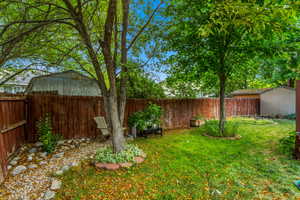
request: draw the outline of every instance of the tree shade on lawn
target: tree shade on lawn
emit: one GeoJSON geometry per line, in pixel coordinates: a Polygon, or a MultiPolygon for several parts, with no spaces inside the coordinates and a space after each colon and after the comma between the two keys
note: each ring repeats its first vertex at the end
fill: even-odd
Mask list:
{"type": "Polygon", "coordinates": [[[292,182],[298,179],[300,171],[299,162],[291,159],[277,150],[279,139],[287,135],[291,131],[295,129],[295,121],[281,120],[276,124],[269,123],[256,125],[242,122],[239,134],[243,137],[239,140],[212,139],[201,135],[201,130],[197,129],[176,131],[171,131],[163,137],[156,137],[145,139],[139,139],[134,142],[147,153],[147,158],[144,163],[133,167],[127,170],[109,171],[102,170],[98,171],[87,163],[76,169],[71,170],[62,176],[63,187],[58,193],[57,199],[162,199],[226,199],[230,200],[237,199],[249,200],[256,199],[294,199],[300,196],[292,182]]]}

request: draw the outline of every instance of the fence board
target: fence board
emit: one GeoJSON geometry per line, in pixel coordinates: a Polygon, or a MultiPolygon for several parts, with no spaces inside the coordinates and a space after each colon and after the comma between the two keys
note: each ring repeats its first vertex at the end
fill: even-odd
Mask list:
{"type": "Polygon", "coordinates": [[[25,130],[24,126],[26,122],[26,103],[24,97],[19,97],[13,96],[15,97],[0,97],[0,183],[7,174],[7,165],[9,157],[12,154],[25,142],[25,130]]]}
{"type": "MultiPolygon", "coordinates": [[[[37,139],[36,126],[36,122],[47,113],[52,114],[53,126],[54,132],[62,134],[64,138],[75,138],[88,137],[93,138],[97,136],[97,132],[96,125],[93,119],[96,116],[104,116],[105,112],[103,105],[103,99],[100,97],[90,97],[64,96],[35,94],[27,97],[28,105],[28,137],[29,141],[34,141],[37,139]]],[[[149,102],[155,103],[161,106],[164,110],[163,123],[163,127],[167,129],[185,128],[189,128],[190,119],[195,116],[200,115],[206,118],[217,118],[219,114],[219,100],[215,98],[204,98],[200,99],[128,99],[127,101],[125,115],[125,122],[124,126],[126,126],[128,118],[132,113],[143,109],[147,106],[149,102]]],[[[250,115],[259,115],[259,99],[225,99],[227,116],[250,115]]]]}

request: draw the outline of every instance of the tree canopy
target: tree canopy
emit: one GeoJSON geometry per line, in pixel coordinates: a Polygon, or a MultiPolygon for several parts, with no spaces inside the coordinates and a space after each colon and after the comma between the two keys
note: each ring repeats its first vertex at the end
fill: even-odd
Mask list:
{"type": "Polygon", "coordinates": [[[272,1],[203,1],[199,2],[191,1],[176,0],[170,1],[166,13],[170,20],[169,33],[167,42],[170,48],[175,53],[169,60],[172,66],[171,71],[176,76],[179,74],[188,76],[187,79],[200,79],[203,85],[218,85],[220,100],[220,131],[223,131],[225,122],[224,101],[226,91],[226,87],[231,86],[227,83],[236,81],[240,84],[247,83],[248,75],[255,77],[258,65],[249,65],[254,60],[282,55],[286,47],[284,42],[286,31],[294,27],[297,22],[297,9],[299,5],[295,2],[285,1],[276,2],[272,1]]]}

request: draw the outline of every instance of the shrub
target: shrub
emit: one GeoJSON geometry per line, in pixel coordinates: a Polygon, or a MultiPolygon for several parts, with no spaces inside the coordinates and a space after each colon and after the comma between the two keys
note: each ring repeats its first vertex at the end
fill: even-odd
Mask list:
{"type": "Polygon", "coordinates": [[[296,114],[295,113],[293,114],[285,115],[284,117],[285,119],[294,120],[296,119],[296,114]]]}
{"type": "Polygon", "coordinates": [[[280,152],[288,155],[292,155],[294,153],[295,141],[296,137],[296,133],[297,132],[293,131],[289,133],[288,136],[286,136],[279,140],[279,148],[280,152]]]}
{"type": "Polygon", "coordinates": [[[161,119],[160,119],[163,113],[163,111],[161,107],[155,104],[151,103],[149,103],[148,108],[147,106],[145,110],[144,111],[144,116],[150,123],[150,125],[155,125],[153,124],[159,125],[161,123],[161,119]]]}
{"type": "Polygon", "coordinates": [[[37,131],[39,136],[39,140],[42,144],[42,146],[43,150],[49,153],[53,152],[55,149],[58,140],[61,139],[61,135],[55,134],[52,133],[52,125],[51,118],[50,114],[46,114],[45,117],[40,119],[37,123],[37,131]]]}
{"type": "Polygon", "coordinates": [[[134,113],[129,117],[128,122],[129,126],[131,127],[135,127],[139,130],[144,130],[148,128],[148,127],[152,127],[154,125],[160,125],[161,121],[160,119],[163,113],[163,111],[161,107],[155,104],[150,103],[143,111],[139,111],[134,113]]]}
{"type": "Polygon", "coordinates": [[[118,153],[114,153],[112,149],[112,147],[108,147],[102,148],[96,151],[95,159],[97,162],[106,163],[118,163],[133,162],[135,157],[144,155],[143,151],[136,146],[127,144],[124,150],[118,153]]]}
{"type": "Polygon", "coordinates": [[[128,122],[129,126],[131,127],[135,127],[139,130],[145,130],[147,127],[147,119],[145,119],[145,115],[144,112],[140,111],[134,113],[129,117],[128,122]]]}
{"type": "Polygon", "coordinates": [[[220,133],[219,124],[219,120],[209,120],[205,122],[205,123],[201,128],[205,134],[216,137],[232,137],[236,136],[236,135],[238,131],[239,125],[237,122],[233,121],[226,121],[225,124],[225,129],[223,134],[220,133]]]}

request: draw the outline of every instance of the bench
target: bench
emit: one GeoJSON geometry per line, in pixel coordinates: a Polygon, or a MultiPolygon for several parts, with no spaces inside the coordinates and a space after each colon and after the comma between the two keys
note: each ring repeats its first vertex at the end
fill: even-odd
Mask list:
{"type": "MultiPolygon", "coordinates": [[[[110,133],[108,129],[108,126],[107,126],[105,118],[102,116],[96,116],[98,117],[94,117],[94,121],[96,122],[97,126],[97,128],[101,130],[102,134],[102,135],[106,137],[110,135],[110,133]]],[[[124,133],[127,129],[128,128],[124,128],[123,126],[123,129],[124,133]]]]}

